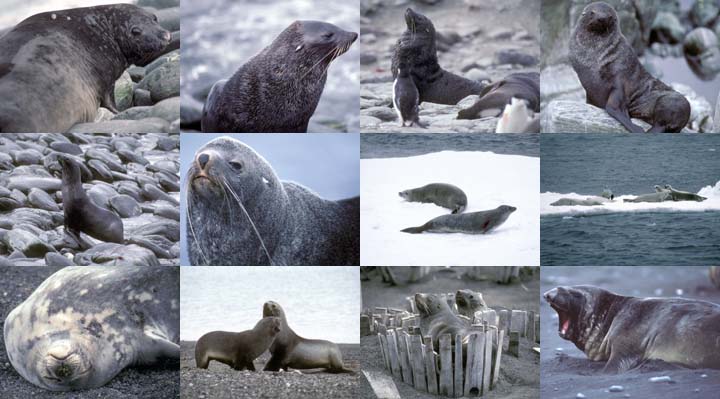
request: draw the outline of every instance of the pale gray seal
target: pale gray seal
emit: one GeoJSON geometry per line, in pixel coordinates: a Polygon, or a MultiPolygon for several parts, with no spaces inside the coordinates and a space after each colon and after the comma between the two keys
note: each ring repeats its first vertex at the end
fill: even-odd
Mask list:
{"type": "Polygon", "coordinates": [[[694,201],[701,202],[707,199],[707,198],[693,193],[682,191],[675,190],[670,184],[665,184],[664,188],[671,193],[672,199],[675,201],[694,201]]]}
{"type": "Polygon", "coordinates": [[[359,197],[336,201],[326,200],[299,184],[281,181],[265,159],[248,146],[230,137],[221,137],[211,141],[198,150],[187,174],[186,203],[188,212],[186,233],[190,260],[193,265],[359,265],[359,197]]]}
{"type": "Polygon", "coordinates": [[[282,369],[286,371],[290,368],[297,369],[314,369],[321,368],[330,373],[354,373],[354,371],[345,367],[343,361],[341,352],[337,344],[324,340],[306,339],[299,336],[289,327],[284,311],[278,303],[269,300],[263,304],[263,317],[277,317],[281,319],[281,325],[280,330],[269,349],[272,356],[264,367],[264,371],[278,371],[282,369]]]}
{"type": "Polygon", "coordinates": [[[357,33],[345,31],[332,24],[318,21],[295,21],[277,36],[272,43],[248,61],[229,79],[219,81],[212,88],[203,109],[201,125],[203,132],[236,132],[283,133],[306,132],[309,121],[317,106],[327,78],[327,71],[332,61],[346,52],[358,37],[357,33]]]}
{"type": "Polygon", "coordinates": [[[465,210],[467,203],[467,196],[461,189],[453,185],[445,183],[432,183],[421,187],[405,190],[398,193],[400,197],[410,202],[433,203],[436,205],[452,210],[451,214],[461,213],[465,210]]]}
{"type": "Polygon", "coordinates": [[[602,205],[606,203],[614,201],[614,194],[609,189],[605,189],[600,196],[588,197],[584,199],[562,198],[550,204],[552,206],[591,206],[602,205]]]}
{"type": "Polygon", "coordinates": [[[692,368],[711,368],[720,369],[720,305],[704,301],[681,298],[640,298],[618,295],[598,287],[582,285],[578,286],[553,288],[544,294],[545,299],[559,316],[558,328],[560,337],[572,342],[593,361],[607,361],[603,370],[612,373],[624,372],[640,365],[645,361],[655,359],[678,364],[692,368]]]}
{"type": "Polygon", "coordinates": [[[67,267],[51,275],[22,303],[9,313],[4,323],[4,338],[8,359],[18,373],[33,384],[52,391],[65,391],[101,387],[128,366],[154,364],[163,358],[179,359],[179,268],[124,267],[67,267]]]}
{"type": "Polygon", "coordinates": [[[474,316],[475,312],[489,309],[484,300],[481,293],[466,289],[456,291],[455,297],[456,305],[459,313],[470,318],[472,320],[474,316]]]}
{"type": "Polygon", "coordinates": [[[236,370],[246,370],[255,371],[253,361],[269,348],[282,326],[281,320],[276,317],[265,317],[257,322],[253,329],[237,333],[222,331],[215,331],[205,334],[196,342],[195,351],[196,364],[198,368],[207,369],[209,363],[212,359],[225,364],[236,370]]]}
{"type": "Polygon", "coordinates": [[[502,205],[492,210],[458,214],[442,215],[431,220],[421,226],[407,228],[401,231],[414,234],[425,232],[448,233],[485,234],[503,224],[507,219],[517,208],[506,205],[502,205]]]}
{"type": "Polygon", "coordinates": [[[156,16],[138,6],[127,4],[110,5],[46,12],[32,16],[21,22],[0,38],[0,101],[0,132],[64,132],[77,123],[93,121],[100,105],[117,113],[114,97],[114,83],[131,64],[144,66],[161,54],[171,40],[171,35],[158,24],[156,16]]]}

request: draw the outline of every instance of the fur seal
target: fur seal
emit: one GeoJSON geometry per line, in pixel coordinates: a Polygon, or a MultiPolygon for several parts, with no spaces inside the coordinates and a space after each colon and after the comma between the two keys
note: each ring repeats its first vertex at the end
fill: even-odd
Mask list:
{"type": "Polygon", "coordinates": [[[689,120],[691,111],[689,102],[685,97],[661,81],[650,75],[638,60],[637,55],[620,30],[616,11],[609,5],[603,2],[594,2],[585,7],[578,21],[569,43],[569,56],[572,66],[586,92],[587,103],[606,110],[609,114],[631,132],[643,132],[642,128],[634,124],[630,118],[638,118],[653,125],[647,132],[680,132],[689,120]]]}
{"type": "Polygon", "coordinates": [[[305,339],[297,335],[289,326],[283,309],[277,302],[269,301],[263,304],[263,317],[278,317],[281,321],[281,328],[269,350],[272,356],[265,366],[263,371],[278,371],[282,369],[286,371],[290,368],[297,369],[311,369],[322,368],[331,373],[354,373],[354,371],[345,367],[342,358],[342,354],[337,344],[324,340],[305,339]]]}
{"type": "Polygon", "coordinates": [[[475,312],[488,309],[488,307],[483,298],[481,293],[467,289],[457,290],[455,295],[456,305],[458,309],[458,313],[468,317],[473,320],[475,312]]]}
{"type": "Polygon", "coordinates": [[[485,234],[503,224],[507,219],[517,208],[506,205],[502,205],[492,210],[458,214],[443,215],[430,220],[422,226],[406,228],[400,231],[408,233],[415,234],[424,232],[449,233],[485,234]]]}
{"type": "Polygon", "coordinates": [[[195,356],[197,368],[207,369],[210,361],[215,360],[231,367],[236,370],[246,370],[255,371],[253,361],[269,348],[281,328],[281,320],[276,317],[264,317],[255,325],[253,329],[237,333],[221,331],[214,331],[203,335],[197,342],[195,348],[195,356]]]}
{"type": "Polygon", "coordinates": [[[57,159],[62,168],[62,185],[64,220],[65,232],[79,243],[83,243],[79,232],[83,232],[96,239],[107,242],[124,243],[124,229],[122,221],[118,215],[108,210],[101,208],[93,203],[87,195],[82,185],[80,168],[74,159],[58,155],[57,159]]]}
{"type": "Polygon", "coordinates": [[[0,132],[64,132],[77,123],[92,122],[100,105],[117,113],[114,97],[114,83],[130,65],[144,66],[161,54],[171,40],[171,34],[159,25],[156,16],[137,6],[128,4],[111,5],[46,12],[29,17],[0,38],[0,97],[4,99],[0,105],[0,132]]]}
{"type": "Polygon", "coordinates": [[[187,174],[186,202],[187,206],[187,238],[190,260],[193,265],[359,265],[359,197],[335,201],[323,199],[300,184],[281,181],[265,159],[248,146],[230,137],[221,137],[211,141],[198,150],[187,174]]]}
{"type": "Polygon", "coordinates": [[[268,46],[242,66],[230,79],[217,82],[212,88],[204,106],[201,124],[202,132],[245,132],[278,133],[306,132],[309,120],[315,111],[327,78],[327,70],[333,60],[345,53],[358,37],[357,33],[345,31],[332,24],[316,21],[295,21],[289,26],[268,46]]]}
{"type": "Polygon", "coordinates": [[[529,109],[535,112],[540,112],[540,77],[538,72],[529,72],[527,73],[514,73],[509,75],[498,81],[484,87],[479,94],[480,98],[470,107],[459,111],[456,119],[475,119],[490,116],[497,116],[501,114],[507,104],[511,104],[512,98],[517,98],[525,101],[529,109]]]}
{"type": "Polygon", "coordinates": [[[459,188],[453,185],[444,183],[432,183],[421,187],[402,191],[397,194],[401,197],[409,202],[433,203],[439,206],[450,209],[452,214],[461,213],[465,210],[467,203],[467,198],[465,193],[459,188]]]}
{"type": "Polygon", "coordinates": [[[675,190],[670,184],[665,184],[664,189],[668,191],[672,197],[673,201],[694,201],[701,202],[707,199],[707,198],[693,193],[682,191],[675,190]]]}
{"type": "MultiPolygon", "coordinates": [[[[415,304],[420,316],[420,328],[423,336],[431,336],[434,348],[439,348],[439,339],[442,334],[450,334],[454,342],[456,333],[466,338],[469,332],[469,325],[458,317],[450,308],[445,298],[437,294],[432,294],[416,293],[414,297],[415,304]]],[[[464,339],[463,344],[464,348],[466,343],[464,339]]]]}
{"type": "Polygon", "coordinates": [[[179,360],[179,268],[119,267],[101,267],[66,267],[48,277],[28,298],[8,314],[4,324],[4,339],[9,361],[21,376],[33,384],[52,391],[67,391],[100,387],[108,382],[126,367],[137,365],[152,365],[164,358],[179,360]]]}
{"type": "Polygon", "coordinates": [[[398,74],[393,84],[393,104],[396,111],[402,127],[406,126],[406,122],[410,126],[416,124],[421,127],[425,127],[419,123],[419,92],[410,75],[408,68],[401,64],[398,70],[398,74]]]}
{"type": "Polygon", "coordinates": [[[641,365],[645,361],[655,359],[678,364],[692,368],[709,368],[720,369],[720,340],[717,333],[720,329],[720,305],[700,300],[680,298],[641,298],[619,295],[597,287],[579,286],[553,288],[544,294],[544,298],[559,315],[559,334],[561,338],[571,341],[593,361],[607,361],[603,372],[620,373],[641,365]]]}
{"type": "Polygon", "coordinates": [[[436,33],[433,23],[425,16],[407,8],[405,15],[406,29],[398,40],[392,56],[391,69],[394,80],[399,76],[398,70],[401,64],[406,65],[419,93],[419,102],[428,102],[442,104],[454,105],[469,95],[480,93],[484,87],[481,83],[456,75],[441,68],[438,62],[436,46],[436,33]]]}

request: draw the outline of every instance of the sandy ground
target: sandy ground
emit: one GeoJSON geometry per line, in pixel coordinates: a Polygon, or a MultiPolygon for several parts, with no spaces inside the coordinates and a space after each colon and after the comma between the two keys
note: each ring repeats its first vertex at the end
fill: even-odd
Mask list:
{"type": "MultiPolygon", "coordinates": [[[[558,319],[556,314],[545,301],[541,299],[541,377],[542,381],[541,398],[575,398],[580,392],[588,398],[618,398],[622,397],[663,399],[676,398],[709,399],[719,397],[720,379],[720,370],[692,370],[659,361],[651,361],[638,368],[620,375],[606,375],[600,374],[605,362],[592,362],[570,342],[558,337],[558,319]],[[669,376],[673,382],[649,382],[650,377],[669,376]],[[609,388],[615,384],[623,387],[623,393],[608,393],[609,388]]],[[[709,281],[707,267],[542,267],[541,293],[559,285],[592,284],[624,295],[641,296],[679,296],[706,300],[720,304],[720,291],[713,287],[709,281]]]]}
{"type": "MultiPolygon", "coordinates": [[[[334,374],[312,371],[301,373],[296,370],[285,372],[236,371],[224,364],[211,361],[207,370],[196,368],[194,355],[195,341],[181,341],[181,389],[183,398],[215,399],[232,398],[291,398],[295,399],[306,398],[310,399],[327,398],[356,398],[360,366],[360,346],[356,344],[339,344],[345,366],[356,371],[356,374],[334,374]]],[[[270,352],[266,352],[254,361],[256,370],[261,370],[270,357],[270,352]]]]}
{"type": "MultiPolygon", "coordinates": [[[[7,359],[3,337],[0,336],[0,390],[0,397],[4,398],[59,397],[76,399],[85,398],[175,398],[179,397],[180,385],[177,361],[153,367],[125,369],[105,386],[96,389],[67,393],[54,393],[35,386],[28,382],[16,372],[7,359]]],[[[2,278],[2,284],[0,290],[0,320],[3,324],[8,313],[27,298],[47,277],[59,269],[54,267],[30,267],[26,268],[10,267],[0,267],[0,274],[2,278]]]]}
{"type": "MultiPolygon", "coordinates": [[[[435,272],[416,283],[404,286],[390,286],[382,281],[374,272],[370,281],[362,281],[363,308],[372,308],[376,306],[405,308],[406,297],[417,292],[445,293],[464,288],[481,292],[486,303],[489,307],[500,306],[511,309],[538,311],[537,297],[540,284],[538,275],[510,285],[499,285],[490,281],[476,281],[460,278],[463,267],[456,267],[435,272]]],[[[502,357],[500,381],[498,387],[482,398],[535,399],[539,397],[540,382],[539,377],[539,357],[531,351],[532,347],[527,340],[521,338],[520,355],[518,359],[506,354],[502,357]]],[[[382,364],[377,336],[361,337],[362,370],[381,372],[389,375],[382,364]]],[[[420,392],[399,380],[394,380],[402,398],[438,398],[435,396],[420,392]]],[[[366,379],[362,377],[359,390],[359,397],[368,399],[376,397],[366,379]]]]}

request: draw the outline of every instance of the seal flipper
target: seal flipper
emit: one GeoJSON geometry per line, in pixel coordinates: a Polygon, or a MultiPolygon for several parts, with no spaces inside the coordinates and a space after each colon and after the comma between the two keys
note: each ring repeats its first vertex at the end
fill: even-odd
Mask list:
{"type": "Polygon", "coordinates": [[[418,234],[426,231],[429,227],[427,223],[421,226],[413,227],[406,228],[400,231],[412,234],[418,234]]]}
{"type": "Polygon", "coordinates": [[[608,113],[608,114],[619,122],[632,133],[642,133],[646,132],[642,128],[631,121],[627,107],[624,100],[625,96],[624,92],[621,88],[617,88],[617,82],[616,85],[612,90],[605,105],[605,109],[608,113]]]}
{"type": "Polygon", "coordinates": [[[630,346],[616,343],[612,345],[610,358],[601,372],[608,374],[620,374],[639,366],[643,356],[637,352],[637,350],[630,346]]]}
{"type": "Polygon", "coordinates": [[[138,353],[136,364],[152,364],[161,358],[180,359],[180,347],[178,344],[171,341],[160,331],[150,326],[146,326],[143,331],[144,343],[138,353]]]}

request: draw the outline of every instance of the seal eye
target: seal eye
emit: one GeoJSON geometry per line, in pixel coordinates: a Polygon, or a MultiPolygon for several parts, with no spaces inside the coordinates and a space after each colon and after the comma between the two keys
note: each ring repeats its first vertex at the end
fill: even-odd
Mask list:
{"type": "Polygon", "coordinates": [[[141,35],[142,34],[142,30],[138,27],[132,27],[131,32],[132,35],[137,36],[141,35]]]}
{"type": "Polygon", "coordinates": [[[153,15],[153,21],[157,23],[158,21],[158,17],[155,15],[153,15]]]}
{"type": "Polygon", "coordinates": [[[243,167],[242,163],[235,161],[230,161],[229,163],[235,170],[240,171],[244,168],[243,167]]]}
{"type": "Polygon", "coordinates": [[[323,37],[327,39],[329,39],[333,37],[334,33],[333,32],[330,32],[323,34],[323,37]]]}

